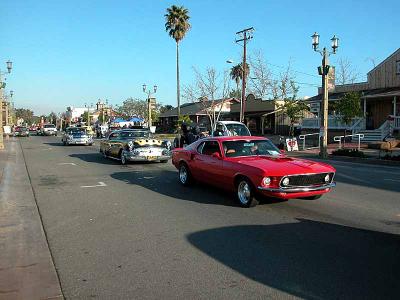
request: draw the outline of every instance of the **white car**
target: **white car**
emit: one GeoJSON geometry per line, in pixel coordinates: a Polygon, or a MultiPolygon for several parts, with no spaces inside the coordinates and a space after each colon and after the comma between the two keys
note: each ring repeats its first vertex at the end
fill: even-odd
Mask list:
{"type": "Polygon", "coordinates": [[[214,131],[212,135],[215,136],[251,136],[251,134],[247,126],[244,124],[240,122],[236,121],[218,121],[216,125],[216,129],[214,131]]]}
{"type": "Polygon", "coordinates": [[[48,136],[53,135],[57,136],[57,129],[55,125],[53,124],[44,124],[41,128],[41,130],[37,134],[44,135],[48,136]]]}

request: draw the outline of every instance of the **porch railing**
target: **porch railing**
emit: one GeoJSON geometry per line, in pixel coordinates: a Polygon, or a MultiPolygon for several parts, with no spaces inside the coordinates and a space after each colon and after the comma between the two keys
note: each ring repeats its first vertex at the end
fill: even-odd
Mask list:
{"type": "Polygon", "coordinates": [[[400,129],[400,116],[394,116],[394,129],[400,129]]]}
{"type": "MultiPolygon", "coordinates": [[[[329,116],[328,119],[328,128],[331,129],[347,129],[356,131],[365,129],[365,123],[364,118],[354,118],[350,124],[346,124],[339,119],[338,117],[334,116],[329,116]]],[[[304,118],[301,123],[301,127],[305,129],[315,129],[320,128],[320,119],[318,118],[304,118]]]]}

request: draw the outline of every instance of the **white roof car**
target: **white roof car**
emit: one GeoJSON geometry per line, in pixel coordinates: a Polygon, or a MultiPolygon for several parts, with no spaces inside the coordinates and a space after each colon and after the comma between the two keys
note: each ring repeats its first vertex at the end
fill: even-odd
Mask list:
{"type": "Polygon", "coordinates": [[[251,136],[251,134],[247,126],[244,124],[240,122],[236,121],[218,121],[216,125],[215,130],[213,133],[213,136],[251,136]]]}

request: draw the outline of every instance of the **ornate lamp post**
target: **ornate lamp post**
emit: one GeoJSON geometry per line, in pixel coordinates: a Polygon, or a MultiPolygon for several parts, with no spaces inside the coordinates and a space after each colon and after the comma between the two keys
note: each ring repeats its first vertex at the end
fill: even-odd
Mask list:
{"type": "Polygon", "coordinates": [[[318,67],[318,72],[322,77],[322,83],[323,95],[322,104],[320,112],[320,117],[322,117],[320,124],[320,139],[323,139],[320,142],[320,154],[319,154],[321,158],[327,158],[328,154],[327,152],[328,132],[328,76],[330,68],[329,61],[329,54],[336,54],[338,47],[338,43],[339,39],[334,35],[331,40],[332,52],[329,52],[324,46],[323,50],[318,50],[319,44],[319,36],[316,31],[312,36],[312,46],[314,51],[320,53],[322,57],[322,65],[318,67]]]}
{"type": "Polygon", "coordinates": [[[7,68],[7,72],[1,72],[1,69],[0,72],[0,150],[3,149],[4,149],[3,134],[3,89],[4,89],[6,85],[5,82],[3,82],[1,78],[3,74],[4,75],[11,73],[12,67],[12,63],[11,61],[7,61],[6,64],[7,68]]]}
{"type": "MultiPolygon", "coordinates": [[[[152,106],[156,104],[155,99],[153,101],[151,97],[152,92],[149,88],[148,90],[146,84],[143,84],[143,92],[146,93],[147,93],[147,101],[148,119],[148,127],[152,126],[152,122],[151,113],[152,106]]],[[[157,85],[154,85],[153,88],[153,93],[154,95],[157,91],[157,85]]]]}

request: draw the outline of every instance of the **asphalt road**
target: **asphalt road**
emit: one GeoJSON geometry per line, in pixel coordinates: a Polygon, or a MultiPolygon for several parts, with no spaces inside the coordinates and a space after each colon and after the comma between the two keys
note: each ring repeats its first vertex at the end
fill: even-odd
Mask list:
{"type": "Polygon", "coordinates": [[[400,168],[337,162],[332,163],[337,169],[337,186],[334,191],[318,200],[292,200],[281,202],[265,201],[255,208],[245,209],[236,206],[231,195],[203,185],[186,188],[179,184],[176,171],[172,165],[156,163],[121,165],[117,162],[101,158],[97,147],[61,146],[59,137],[33,137],[20,139],[50,247],[66,299],[245,299],[290,298],[323,299],[398,299],[400,280],[400,168]]]}

